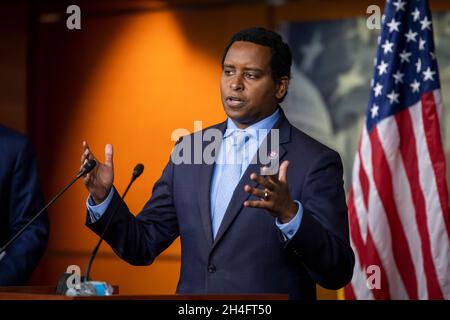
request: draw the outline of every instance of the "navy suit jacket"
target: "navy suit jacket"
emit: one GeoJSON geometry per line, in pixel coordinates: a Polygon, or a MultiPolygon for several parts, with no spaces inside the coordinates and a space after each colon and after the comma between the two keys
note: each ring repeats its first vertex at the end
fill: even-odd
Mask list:
{"type": "MultiPolygon", "coordinates": [[[[179,236],[181,241],[181,271],[177,292],[183,294],[195,294],[284,293],[295,299],[316,299],[316,282],[325,288],[336,289],[342,287],[351,280],[354,264],[354,255],[349,243],[347,212],[342,176],[343,170],[339,154],[321,144],[291,125],[283,114],[274,128],[279,128],[280,143],[279,152],[280,165],[283,160],[289,160],[287,179],[292,198],[300,201],[305,209],[300,228],[291,240],[285,241],[272,216],[266,210],[243,207],[243,202],[254,197],[244,191],[244,185],[257,186],[249,177],[251,172],[259,173],[260,163],[250,164],[236,188],[215,239],[212,236],[210,205],[210,186],[214,166],[207,164],[175,164],[170,160],[153,188],[152,196],[136,218],[123,203],[114,217],[105,238],[119,256],[133,265],[148,265],[179,236]]],[[[87,220],[87,225],[98,234],[102,232],[113,211],[122,200],[115,190],[114,195],[108,208],[99,220],[91,224],[87,220]]],[[[213,126],[223,132],[226,128],[226,122],[213,126]]],[[[204,149],[210,142],[203,142],[204,149]]],[[[197,132],[187,137],[192,138],[197,132]]]]}
{"type": "MultiPolygon", "coordinates": [[[[23,136],[0,125],[0,248],[43,207],[44,203],[39,183],[37,167],[34,154],[28,140],[23,136]]],[[[20,236],[15,240],[7,250],[5,256],[0,262],[0,285],[24,285],[37,265],[47,245],[49,228],[47,214],[44,213],[20,236]]]]}

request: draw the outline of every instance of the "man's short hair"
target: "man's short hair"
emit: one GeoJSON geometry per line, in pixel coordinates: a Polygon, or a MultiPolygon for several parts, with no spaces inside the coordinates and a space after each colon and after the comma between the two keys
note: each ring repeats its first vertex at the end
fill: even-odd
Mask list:
{"type": "MultiPolygon", "coordinates": [[[[261,27],[250,28],[244,29],[234,34],[226,46],[223,53],[222,60],[222,67],[227,53],[232,44],[237,41],[245,41],[269,47],[271,50],[271,70],[273,81],[278,81],[281,77],[286,76],[290,79],[291,77],[291,73],[292,55],[289,47],[278,33],[266,29],[261,27]]],[[[285,98],[283,97],[280,102],[285,98]]]]}

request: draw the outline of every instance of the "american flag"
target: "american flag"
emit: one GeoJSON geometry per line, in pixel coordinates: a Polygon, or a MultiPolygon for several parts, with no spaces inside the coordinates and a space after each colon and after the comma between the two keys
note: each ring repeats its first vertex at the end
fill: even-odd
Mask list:
{"type": "Polygon", "coordinates": [[[351,243],[357,257],[352,282],[345,289],[346,299],[450,299],[450,229],[448,191],[446,183],[445,157],[440,132],[440,122],[442,107],[438,69],[434,47],[432,22],[427,0],[391,0],[386,3],[368,106],[368,110],[353,168],[353,178],[348,200],[351,243]]]}

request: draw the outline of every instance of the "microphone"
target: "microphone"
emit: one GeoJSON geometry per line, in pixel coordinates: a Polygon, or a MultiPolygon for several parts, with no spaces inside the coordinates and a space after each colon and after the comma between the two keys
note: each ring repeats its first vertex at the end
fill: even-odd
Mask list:
{"type": "Polygon", "coordinates": [[[134,168],[132,176],[130,181],[122,196],[121,195],[121,200],[114,210],[106,224],[100,238],[89,259],[85,275],[84,275],[83,279],[85,283],[90,281],[90,271],[94,260],[101,244],[102,243],[107,230],[114,216],[118,212],[122,205],[123,201],[129,190],[131,186],[134,182],[143,172],[144,168],[144,164],[138,163],[134,168]]]}
{"type": "Polygon", "coordinates": [[[132,181],[136,180],[143,172],[144,168],[143,164],[140,163],[136,165],[133,171],[132,177],[132,181]]]}
{"type": "Polygon", "coordinates": [[[90,160],[89,160],[85,163],[80,171],[77,176],[77,179],[83,176],[91,171],[97,164],[98,163],[94,160],[92,159],[90,160]]]}
{"type": "Polygon", "coordinates": [[[85,163],[75,178],[58,193],[30,220],[2,247],[0,249],[0,261],[6,253],[6,249],[30,226],[45,210],[49,207],[69,188],[81,177],[86,174],[93,170],[97,163],[95,160],[92,159],[85,163]]]}

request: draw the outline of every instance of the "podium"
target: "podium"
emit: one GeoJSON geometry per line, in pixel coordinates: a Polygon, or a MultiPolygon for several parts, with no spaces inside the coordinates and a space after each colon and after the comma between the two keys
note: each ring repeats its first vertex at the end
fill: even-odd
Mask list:
{"type": "Polygon", "coordinates": [[[59,295],[56,294],[56,286],[12,286],[10,287],[0,287],[0,300],[205,300],[246,300],[251,301],[268,300],[288,300],[288,295],[282,294],[226,294],[202,295],[198,294],[190,295],[182,295],[178,294],[168,295],[120,295],[118,286],[113,286],[115,294],[111,296],[78,296],[74,297],[59,295]]]}

